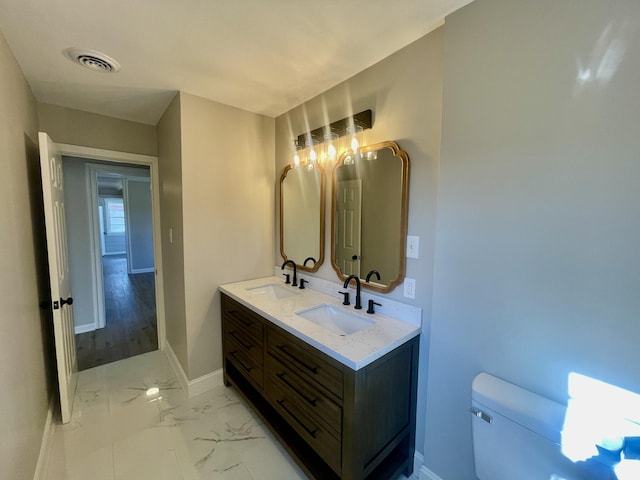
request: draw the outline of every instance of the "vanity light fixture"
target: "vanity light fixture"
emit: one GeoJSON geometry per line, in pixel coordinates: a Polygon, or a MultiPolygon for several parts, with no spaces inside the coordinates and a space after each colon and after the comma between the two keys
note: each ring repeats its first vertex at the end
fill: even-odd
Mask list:
{"type": "Polygon", "coordinates": [[[305,166],[310,170],[312,170],[316,164],[321,162],[322,160],[321,144],[316,140],[309,140],[301,146],[298,140],[293,140],[293,168],[297,168],[301,166],[305,166]]]}
{"type": "Polygon", "coordinates": [[[364,144],[364,130],[372,128],[372,109],[361,112],[300,135],[293,141],[294,149],[294,166],[307,164],[312,166],[316,163],[334,162],[343,151],[352,157],[346,163],[353,163],[364,144]],[[298,153],[300,149],[309,149],[308,159],[302,158],[298,153]],[[342,149],[340,143],[344,137],[346,144],[342,149]],[[297,158],[300,163],[295,163],[297,158]]]}

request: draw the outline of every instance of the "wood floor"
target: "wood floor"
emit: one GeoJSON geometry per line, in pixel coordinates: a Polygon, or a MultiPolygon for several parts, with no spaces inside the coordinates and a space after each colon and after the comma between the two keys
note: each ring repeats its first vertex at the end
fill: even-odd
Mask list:
{"type": "Polygon", "coordinates": [[[87,369],[158,349],[155,303],[154,273],[144,273],[127,275],[126,255],[103,256],[104,287],[106,322],[105,328],[76,335],[76,343],[79,371],[87,369]]]}

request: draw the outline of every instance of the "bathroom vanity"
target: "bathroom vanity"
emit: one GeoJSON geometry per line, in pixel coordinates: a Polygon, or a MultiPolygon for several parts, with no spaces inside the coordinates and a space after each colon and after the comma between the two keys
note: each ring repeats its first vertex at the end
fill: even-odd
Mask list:
{"type": "Polygon", "coordinates": [[[358,331],[348,334],[332,331],[298,315],[316,305],[348,311],[333,297],[311,290],[303,291],[277,284],[278,279],[268,278],[221,286],[221,297],[225,385],[232,384],[253,407],[310,478],[321,479],[391,479],[402,473],[409,476],[413,468],[417,379],[419,327],[377,314],[369,316],[361,314],[364,324],[358,331]]]}

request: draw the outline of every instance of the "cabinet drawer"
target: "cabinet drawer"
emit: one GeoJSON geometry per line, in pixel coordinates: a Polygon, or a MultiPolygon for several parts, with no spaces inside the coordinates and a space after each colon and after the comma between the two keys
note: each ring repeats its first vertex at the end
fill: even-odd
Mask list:
{"type": "Polygon", "coordinates": [[[224,295],[222,297],[222,310],[226,320],[234,320],[240,324],[242,328],[259,340],[264,340],[264,328],[263,321],[253,312],[234,300],[224,295]]]}
{"type": "Polygon", "coordinates": [[[239,371],[246,377],[254,381],[258,386],[262,387],[264,383],[264,375],[261,361],[257,361],[249,355],[244,347],[240,344],[232,337],[226,334],[224,345],[225,357],[234,364],[239,371]]]}
{"type": "Polygon", "coordinates": [[[273,356],[269,354],[266,359],[266,364],[265,373],[268,383],[274,383],[283,391],[295,398],[300,406],[305,408],[309,414],[325,424],[329,427],[336,438],[340,438],[342,422],[342,409],[324,394],[322,390],[318,388],[312,383],[305,380],[273,356]]]}
{"type": "Polygon", "coordinates": [[[263,364],[263,341],[257,339],[246,330],[239,321],[233,318],[225,318],[224,325],[224,335],[232,339],[243,348],[245,352],[261,365],[263,364]]]}
{"type": "Polygon", "coordinates": [[[267,382],[266,392],[271,404],[280,414],[333,470],[339,475],[341,471],[341,444],[318,420],[311,416],[298,404],[297,399],[278,387],[277,385],[271,382],[267,382]]]}
{"type": "Polygon", "coordinates": [[[274,355],[279,360],[297,373],[312,379],[319,385],[327,389],[339,399],[342,399],[343,393],[343,375],[341,370],[331,365],[319,357],[322,353],[298,340],[275,330],[270,328],[268,331],[268,351],[274,355]]]}

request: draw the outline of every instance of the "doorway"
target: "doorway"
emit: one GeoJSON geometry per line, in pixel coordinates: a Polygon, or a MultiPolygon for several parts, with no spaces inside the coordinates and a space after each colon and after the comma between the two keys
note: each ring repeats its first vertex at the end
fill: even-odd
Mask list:
{"type": "MultiPolygon", "coordinates": [[[[155,300],[155,285],[151,197],[149,168],[126,166],[63,158],[63,164],[71,175],[78,169],[86,170],[86,178],[89,183],[90,199],[86,222],[94,222],[91,232],[98,237],[93,241],[100,244],[100,250],[94,248],[96,272],[102,279],[93,279],[97,285],[97,297],[94,301],[94,311],[78,306],[76,325],[76,345],[79,370],[84,370],[158,349],[158,339],[155,300]]],[[[71,198],[78,186],[72,184],[65,190],[71,198]]],[[[71,249],[71,263],[83,261],[71,249]]],[[[80,219],[70,218],[67,223],[84,222],[80,219]]],[[[74,290],[84,288],[75,282],[74,290]]]]}
{"type": "MultiPolygon", "coordinates": [[[[159,202],[153,186],[157,184],[157,158],[67,145],[62,145],[65,185],[75,186],[76,197],[67,202],[67,217],[80,226],[69,227],[69,252],[80,260],[70,262],[74,292],[74,311],[79,319],[75,325],[78,366],[80,371],[164,347],[164,324],[159,229],[159,202]]],[[[74,195],[68,188],[65,194],[74,195]]]]}
{"type": "Polygon", "coordinates": [[[76,342],[78,365],[80,371],[156,350],[158,349],[157,324],[155,302],[155,281],[153,272],[129,274],[127,270],[127,254],[116,254],[102,256],[103,272],[103,286],[105,310],[105,326],[94,330],[76,334],[76,342]]]}

